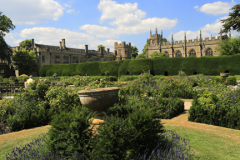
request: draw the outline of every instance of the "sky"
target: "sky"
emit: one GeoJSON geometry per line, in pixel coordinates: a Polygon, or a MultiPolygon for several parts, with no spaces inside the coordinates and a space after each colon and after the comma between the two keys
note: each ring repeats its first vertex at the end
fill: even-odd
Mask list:
{"type": "MultiPolygon", "coordinates": [[[[234,5],[239,4],[240,0],[227,0],[223,1],[207,0],[0,0],[0,10],[2,14],[10,18],[15,26],[15,29],[6,34],[5,40],[11,47],[18,46],[21,41],[28,39],[34,39],[35,43],[48,45],[59,46],[59,42],[65,38],[66,47],[84,49],[87,43],[89,50],[97,50],[97,46],[101,44],[110,49],[110,53],[114,51],[114,42],[120,43],[125,40],[126,44],[130,42],[132,46],[136,46],[141,54],[148,37],[150,39],[150,28],[154,35],[156,27],[159,35],[163,29],[163,38],[167,38],[171,43],[171,34],[173,34],[173,39],[176,41],[184,39],[185,31],[187,39],[195,39],[197,36],[200,37],[200,29],[202,33],[202,38],[214,36],[218,36],[222,25],[220,20],[228,18],[230,10],[234,5]]],[[[239,36],[240,33],[236,31],[231,31],[231,36],[239,36]]]]}

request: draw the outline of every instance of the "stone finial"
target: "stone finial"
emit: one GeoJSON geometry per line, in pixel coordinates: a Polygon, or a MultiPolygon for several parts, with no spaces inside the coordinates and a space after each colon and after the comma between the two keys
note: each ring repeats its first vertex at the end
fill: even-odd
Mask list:
{"type": "Polygon", "coordinates": [[[150,37],[152,35],[151,28],[150,30],[150,37]]]}
{"type": "Polygon", "coordinates": [[[34,39],[32,39],[32,47],[34,47],[34,39]]]}
{"type": "Polygon", "coordinates": [[[107,48],[107,52],[109,52],[109,48],[107,48]]]}
{"type": "Polygon", "coordinates": [[[156,27],[155,35],[157,35],[157,29],[156,27]]]}

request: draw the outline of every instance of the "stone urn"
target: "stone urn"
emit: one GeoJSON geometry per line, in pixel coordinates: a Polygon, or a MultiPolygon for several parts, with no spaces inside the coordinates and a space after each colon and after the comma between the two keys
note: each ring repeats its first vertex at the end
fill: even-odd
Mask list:
{"type": "Polygon", "coordinates": [[[231,74],[229,73],[220,73],[220,76],[224,78],[225,77],[227,77],[231,74]]]}
{"type": "Polygon", "coordinates": [[[100,124],[100,123],[104,124],[104,121],[106,117],[104,117],[104,111],[118,102],[118,92],[120,88],[118,87],[110,87],[108,88],[100,88],[96,89],[84,90],[78,91],[78,94],[82,105],[94,111],[95,111],[95,119],[93,119],[92,124],[94,125],[93,132],[100,124]]]}

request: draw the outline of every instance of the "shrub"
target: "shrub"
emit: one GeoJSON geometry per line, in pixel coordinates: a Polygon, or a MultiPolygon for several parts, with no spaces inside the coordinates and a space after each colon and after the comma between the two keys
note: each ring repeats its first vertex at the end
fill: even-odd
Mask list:
{"type": "Polygon", "coordinates": [[[82,106],[78,106],[71,111],[70,112],[66,110],[62,111],[59,115],[55,115],[55,116],[51,122],[51,127],[48,134],[49,136],[48,140],[46,142],[47,147],[47,151],[50,152],[50,149],[55,155],[59,151],[60,154],[69,158],[70,157],[74,154],[76,153],[81,154],[85,157],[88,157],[89,148],[88,144],[90,139],[92,135],[92,130],[89,125],[93,122],[89,119],[93,117],[93,114],[90,114],[84,110],[82,106]]]}
{"type": "Polygon", "coordinates": [[[179,71],[178,74],[178,76],[186,76],[186,73],[182,71],[179,71]]]}
{"type": "Polygon", "coordinates": [[[230,77],[227,77],[227,85],[233,85],[237,84],[236,77],[232,76],[228,76],[230,77]]]}
{"type": "Polygon", "coordinates": [[[147,144],[150,149],[155,148],[158,143],[162,141],[163,138],[161,134],[164,132],[163,127],[160,122],[160,121],[153,118],[155,114],[153,110],[148,108],[148,109],[135,110],[133,113],[129,114],[127,118],[124,121],[118,114],[114,116],[112,115],[106,118],[104,125],[100,125],[97,129],[98,134],[93,136],[91,140],[91,145],[93,149],[91,154],[97,159],[125,159],[134,158],[135,155],[139,154],[141,155],[146,148],[147,144]]]}

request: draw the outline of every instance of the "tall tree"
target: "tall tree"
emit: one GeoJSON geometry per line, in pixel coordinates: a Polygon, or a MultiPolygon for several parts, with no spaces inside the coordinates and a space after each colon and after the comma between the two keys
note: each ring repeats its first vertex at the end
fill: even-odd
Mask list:
{"type": "Polygon", "coordinates": [[[239,32],[240,32],[240,4],[235,5],[233,8],[230,9],[234,11],[231,13],[229,13],[229,18],[222,20],[221,21],[223,24],[224,22],[223,27],[224,27],[223,32],[227,32],[231,30],[231,29],[236,30],[239,32]]]}
{"type": "Polygon", "coordinates": [[[233,38],[226,39],[222,41],[221,41],[217,44],[220,46],[216,49],[219,51],[219,55],[221,56],[225,55],[229,56],[231,55],[240,54],[240,37],[235,37],[233,38]]]}
{"type": "Polygon", "coordinates": [[[98,44],[98,51],[100,51],[100,48],[103,47],[103,51],[106,51],[105,48],[106,47],[100,44],[99,46],[98,44]]]}
{"type": "Polygon", "coordinates": [[[162,52],[153,52],[150,56],[150,58],[156,58],[163,57],[167,57],[166,53],[162,52]]]}
{"type": "Polygon", "coordinates": [[[32,41],[28,39],[25,40],[19,43],[19,46],[23,48],[27,47],[31,47],[32,45],[32,41]]]}
{"type": "Polygon", "coordinates": [[[167,42],[167,39],[166,38],[162,38],[162,42],[167,42]]]}
{"type": "Polygon", "coordinates": [[[134,58],[135,59],[138,54],[138,48],[135,46],[131,46],[131,58],[134,58]]]}
{"type": "Polygon", "coordinates": [[[13,65],[15,70],[19,70],[23,75],[23,73],[28,75],[35,71],[37,71],[38,67],[37,58],[34,50],[28,51],[24,49],[21,49],[18,51],[15,50],[13,53],[12,60],[13,61],[12,64],[13,65]]]}
{"type": "Polygon", "coordinates": [[[3,13],[0,10],[0,58],[3,59],[7,59],[10,65],[10,55],[12,52],[12,51],[9,45],[5,42],[4,38],[5,34],[4,32],[9,33],[10,29],[12,29],[12,31],[15,27],[12,23],[12,21],[6,16],[1,14],[3,13]]]}

